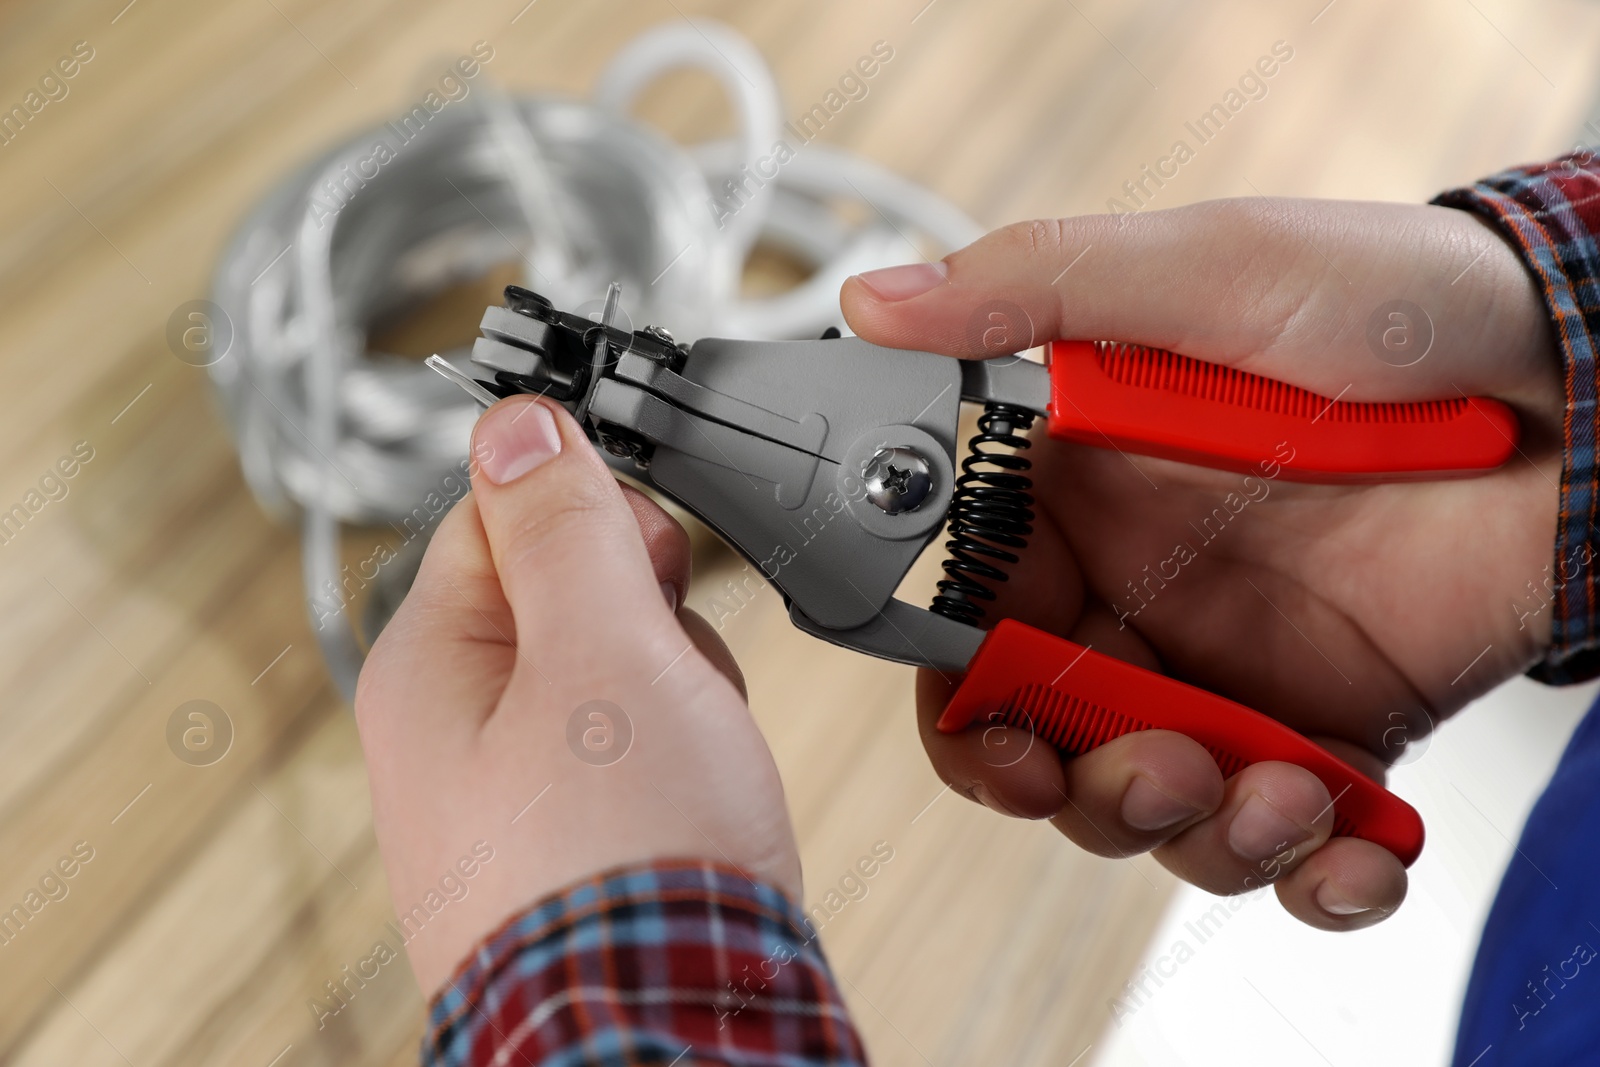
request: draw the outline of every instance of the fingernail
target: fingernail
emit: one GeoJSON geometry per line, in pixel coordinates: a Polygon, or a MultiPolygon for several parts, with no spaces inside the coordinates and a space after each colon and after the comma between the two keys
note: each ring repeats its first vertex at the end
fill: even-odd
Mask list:
{"type": "Polygon", "coordinates": [[[1233,851],[1241,858],[1251,862],[1257,862],[1277,856],[1286,849],[1310,838],[1312,833],[1285,816],[1260,796],[1250,796],[1231,822],[1228,833],[1228,842],[1233,851]]]}
{"type": "Polygon", "coordinates": [[[1133,829],[1147,832],[1165,829],[1202,813],[1200,809],[1189,803],[1170,796],[1163,792],[1142,776],[1135,776],[1125,792],[1121,804],[1121,817],[1133,829]]]}
{"type": "Polygon", "coordinates": [[[881,300],[893,302],[905,300],[923,294],[947,281],[947,266],[942,262],[905,265],[869,271],[857,276],[881,300]]]}
{"type": "Polygon", "coordinates": [[[998,800],[984,783],[973,783],[972,788],[972,795],[988,808],[1002,815],[1014,818],[1021,817],[998,800]]]}
{"type": "Polygon", "coordinates": [[[538,401],[496,406],[478,424],[475,435],[479,448],[475,450],[482,455],[479,467],[489,480],[498,485],[506,484],[536,468],[559,453],[561,449],[561,439],[552,412],[538,401]]]}
{"type": "Polygon", "coordinates": [[[1362,906],[1353,904],[1343,898],[1338,892],[1334,890],[1330,883],[1324,882],[1317,889],[1315,895],[1316,904],[1331,915],[1346,916],[1358,914],[1371,909],[1362,906]]]}
{"type": "Polygon", "coordinates": [[[659,588],[671,612],[675,613],[678,605],[678,598],[677,589],[674,583],[670,582],[661,582],[659,588]]]}

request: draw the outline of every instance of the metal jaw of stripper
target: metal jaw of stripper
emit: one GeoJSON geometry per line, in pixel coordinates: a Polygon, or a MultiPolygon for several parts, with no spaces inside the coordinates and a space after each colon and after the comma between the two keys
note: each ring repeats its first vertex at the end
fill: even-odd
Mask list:
{"type": "Polygon", "coordinates": [[[810,341],[699,340],[691,347],[676,344],[665,330],[652,326],[629,333],[613,325],[620,288],[611,286],[600,322],[557,310],[540,295],[512,285],[506,291],[506,306],[487,308],[471,360],[484,376],[475,381],[441,361],[428,363],[484,403],[518,393],[545,395],[566,406],[617,468],[664,493],[707,524],[754,565],[781,592],[794,624],[815,636],[877,657],[954,672],[963,671],[985,636],[977,626],[894,598],[897,585],[946,520],[957,486],[957,424],[961,400],[1016,404],[1042,416],[1049,385],[1045,367],[1019,359],[981,362],[880,347],[838,335],[810,341]]]}

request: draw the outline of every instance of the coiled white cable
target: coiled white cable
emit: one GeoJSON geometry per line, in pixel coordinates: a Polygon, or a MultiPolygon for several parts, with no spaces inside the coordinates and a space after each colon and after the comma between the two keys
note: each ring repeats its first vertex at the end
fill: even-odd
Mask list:
{"type": "MultiPolygon", "coordinates": [[[[664,325],[682,342],[704,336],[813,337],[840,321],[837,288],[850,273],[916,259],[923,251],[946,251],[975,240],[980,228],[948,202],[858,156],[816,144],[799,146],[773,179],[746,180],[780,137],[781,105],[772,76],[751,44],[717,22],[680,20],[649,30],[619,52],[598,80],[593,103],[498,93],[482,79],[469,96],[442,109],[412,138],[387,125],[351,138],[284,180],[247,216],[217,266],[213,297],[233,322],[233,347],[210,368],[253,493],[270,513],[302,525],[304,581],[319,640],[338,686],[350,697],[364,652],[348,619],[350,577],[341,560],[341,525],[404,522],[427,500],[464,492],[461,468],[479,409],[453,386],[414,360],[370,349],[368,336],[447,285],[477,278],[509,260],[520,260],[524,284],[568,308],[594,307],[609,281],[620,281],[631,322],[664,325]],[[702,69],[720,80],[738,119],[738,136],[684,151],[632,120],[626,111],[642,90],[670,68],[702,69]],[[747,300],[738,293],[744,262],[758,242],[779,247],[814,269],[806,282],[779,296],[747,300]],[[731,180],[742,185],[737,212],[719,211],[714,200],[731,180]],[[836,204],[865,199],[865,221],[847,221],[836,204]],[[392,149],[372,175],[373,150],[381,141],[392,149]]],[[[424,537],[381,577],[366,636],[369,641],[409,582],[424,537]]],[[[471,347],[440,354],[464,370],[471,347]]]]}

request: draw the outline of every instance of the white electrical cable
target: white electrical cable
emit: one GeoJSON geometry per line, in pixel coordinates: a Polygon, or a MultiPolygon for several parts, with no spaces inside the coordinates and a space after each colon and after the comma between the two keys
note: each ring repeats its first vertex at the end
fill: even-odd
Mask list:
{"type": "MultiPolygon", "coordinates": [[[[348,618],[348,600],[370,582],[340,561],[343,525],[389,523],[408,534],[402,559],[377,578],[364,635],[369,642],[408,585],[426,536],[410,537],[428,502],[463,492],[462,465],[479,407],[421,362],[372,349],[368,337],[450,284],[470,281],[511,260],[521,264],[523,283],[562,307],[588,313],[611,280],[623,284],[624,325],[661,324],[686,343],[707,335],[777,338],[814,337],[840,322],[837,288],[851,273],[902,262],[965,245],[981,232],[971,220],[939,197],[857,156],[818,144],[800,145],[773,177],[750,177],[780,136],[781,102],[770,72],[749,42],[714,21],[682,20],[649,30],[619,52],[598,79],[593,103],[503,94],[483,81],[433,115],[419,134],[390,125],[367,131],[326,153],[272,190],[243,223],[217,266],[213,297],[234,324],[232,349],[210,368],[253,492],[269,513],[302,524],[305,587],[319,640],[340,690],[351,696],[364,653],[348,618]],[[644,89],[667,71],[687,67],[714,75],[732,103],[740,132],[730,140],[681,149],[634,121],[626,112],[644,89]],[[779,296],[747,300],[738,293],[744,262],[758,242],[785,250],[814,271],[804,283],[779,296]],[[736,210],[728,211],[728,182],[738,185],[736,210]],[[863,201],[854,221],[838,205],[863,201]],[[377,144],[389,145],[386,157],[374,164],[377,144]]],[[[464,370],[471,344],[443,357],[464,370]]]]}
{"type": "MultiPolygon", "coordinates": [[[[662,25],[641,35],[615,55],[598,78],[593,96],[598,106],[625,117],[641,91],[670,70],[685,68],[704,70],[716,78],[734,107],[739,132],[723,156],[724,170],[710,171],[708,185],[737,173],[741,166],[754,166],[776,141],[782,117],[778,88],[758,51],[745,39],[722,24],[702,19],[686,19],[662,25]]],[[[756,243],[774,191],[770,186],[758,186],[740,211],[718,233],[718,252],[712,276],[707,281],[718,304],[736,298],[744,261],[756,243]]],[[[706,208],[709,215],[713,208],[708,194],[706,208]]]]}

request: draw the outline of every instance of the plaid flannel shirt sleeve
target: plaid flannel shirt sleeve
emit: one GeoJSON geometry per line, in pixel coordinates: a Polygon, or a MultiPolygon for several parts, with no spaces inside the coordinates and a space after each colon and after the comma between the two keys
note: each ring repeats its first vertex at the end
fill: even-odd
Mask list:
{"type": "Polygon", "coordinates": [[[492,1064],[579,1067],[734,1064],[744,1067],[865,1067],[865,1053],[806,918],[780,891],[731,867],[692,861],[663,861],[616,870],[579,882],[513,916],[481,942],[433,1001],[421,1059],[425,1067],[475,1067],[492,1064]]]}
{"type": "Polygon", "coordinates": [[[1530,676],[1550,684],[1569,684],[1600,676],[1600,597],[1594,566],[1600,503],[1600,466],[1597,448],[1596,352],[1600,326],[1600,158],[1593,151],[1580,150],[1550,162],[1515,168],[1437,197],[1434,203],[1471,211],[1495,226],[1517,251],[1541,289],[1564,366],[1566,403],[1559,520],[1552,561],[1535,595],[1552,610],[1552,642],[1544,659],[1529,671],[1530,676]]]}

